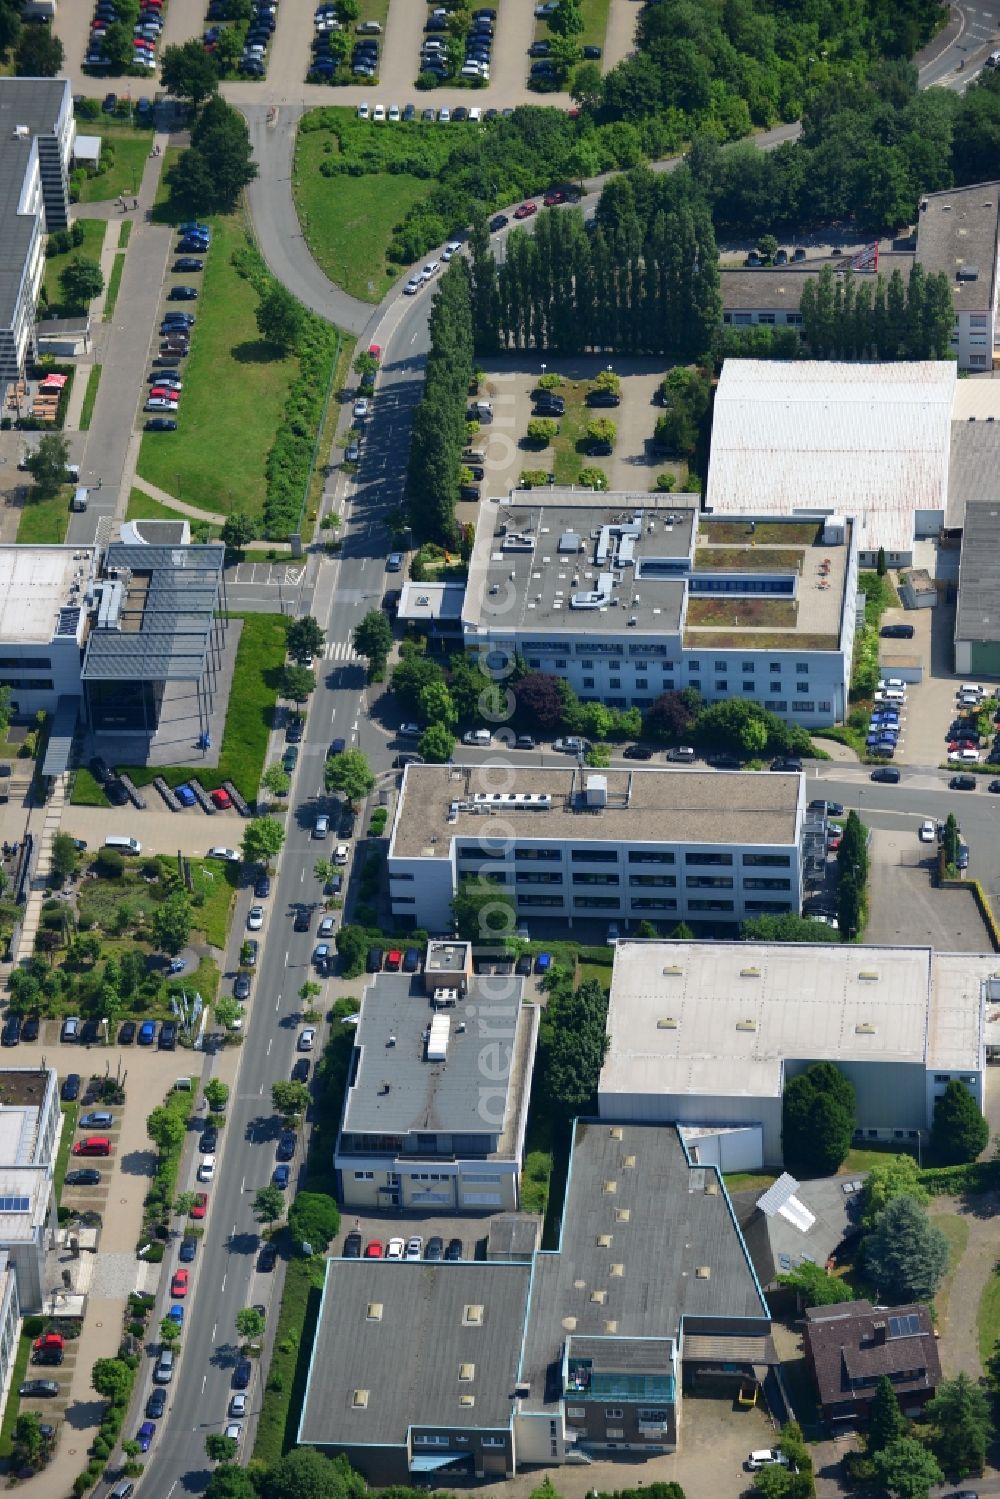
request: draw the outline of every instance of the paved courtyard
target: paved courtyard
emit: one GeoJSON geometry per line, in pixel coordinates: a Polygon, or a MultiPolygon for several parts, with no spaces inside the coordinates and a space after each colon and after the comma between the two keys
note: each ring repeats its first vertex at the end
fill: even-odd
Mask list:
{"type": "Polygon", "coordinates": [[[874,829],[870,853],[870,920],[864,937],[867,943],[894,945],[930,945],[940,951],[989,952],[989,937],[970,889],[938,889],[932,884],[931,873],[937,846],[920,843],[914,831],[892,832],[874,829]]]}

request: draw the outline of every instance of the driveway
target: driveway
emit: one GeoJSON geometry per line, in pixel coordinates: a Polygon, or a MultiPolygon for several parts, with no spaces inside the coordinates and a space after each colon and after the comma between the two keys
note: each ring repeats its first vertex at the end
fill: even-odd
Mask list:
{"type": "Polygon", "coordinates": [[[870,853],[870,918],[864,941],[878,945],[927,945],[944,952],[989,952],[991,943],[970,889],[937,889],[930,882],[936,847],[918,842],[917,829],[920,819],[915,815],[912,828],[899,833],[873,829],[870,853]]]}
{"type": "Polygon", "coordinates": [[[154,787],[143,790],[149,804],[144,811],[131,806],[110,808],[66,805],[59,831],[86,840],[91,850],[98,849],[109,834],[132,836],[140,841],[144,853],[175,855],[179,852],[202,858],[209,848],[217,846],[239,848],[246,823],[236,812],[218,812],[209,818],[198,806],[174,813],[166,809],[154,787]]]}

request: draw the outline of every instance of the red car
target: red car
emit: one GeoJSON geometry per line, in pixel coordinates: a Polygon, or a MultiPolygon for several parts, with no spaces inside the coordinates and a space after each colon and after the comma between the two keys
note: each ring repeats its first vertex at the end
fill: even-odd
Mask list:
{"type": "Polygon", "coordinates": [[[374,1259],[379,1258],[383,1258],[383,1246],[381,1242],[377,1240],[372,1240],[367,1245],[364,1252],[364,1257],[374,1259]]]}
{"type": "Polygon", "coordinates": [[[390,950],[387,956],[385,967],[387,971],[399,971],[402,961],[402,953],[398,950],[390,950]]]}
{"type": "Polygon", "coordinates": [[[367,351],[370,357],[374,358],[377,362],[381,362],[382,348],[377,344],[371,344],[367,351]]]}
{"type": "Polygon", "coordinates": [[[33,1350],[37,1353],[64,1349],[64,1340],[62,1335],[55,1333],[47,1333],[36,1338],[33,1344],[33,1350]]]}
{"type": "Polygon", "coordinates": [[[202,1219],[206,1217],[208,1198],[208,1194],[204,1192],[197,1192],[194,1196],[194,1202],[191,1209],[190,1215],[192,1219],[202,1219]]]}
{"type": "Polygon", "coordinates": [[[564,190],[554,190],[544,196],[543,201],[544,206],[549,207],[555,206],[566,202],[568,198],[564,190]]]}
{"type": "Polygon", "coordinates": [[[537,212],[538,206],[534,201],[529,201],[521,204],[518,208],[514,210],[513,217],[518,220],[522,220],[533,215],[537,212]]]}
{"type": "Polygon", "coordinates": [[[178,1269],[174,1274],[171,1283],[171,1296],[178,1299],[186,1297],[188,1288],[189,1272],[185,1269],[178,1269]]]}
{"type": "Polygon", "coordinates": [[[179,392],[172,386],[154,386],[150,388],[149,396],[175,401],[179,401],[179,392]]]}
{"type": "Polygon", "coordinates": [[[232,800],[229,794],[225,789],[220,788],[211,792],[211,798],[217,808],[221,810],[231,809],[232,805],[232,800]]]}

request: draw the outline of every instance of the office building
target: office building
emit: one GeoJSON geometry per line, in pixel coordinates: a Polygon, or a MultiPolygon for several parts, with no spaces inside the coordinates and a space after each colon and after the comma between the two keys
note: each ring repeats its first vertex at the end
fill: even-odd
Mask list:
{"type": "Polygon", "coordinates": [[[474,973],[469,943],[434,941],[428,946],[423,973],[380,972],[364,990],[335,1158],[339,1197],[346,1209],[451,1212],[478,1212],[517,1209],[530,1086],[538,1029],[538,1007],[522,1004],[523,979],[511,975],[480,980],[474,973]]]}
{"type": "Polygon", "coordinates": [[[70,224],[69,176],[75,131],[70,83],[63,79],[4,78],[0,80],[0,278],[0,403],[8,385],[22,377],[26,363],[35,358],[35,314],[44,272],[44,236],[70,224]]]}
{"type": "Polygon", "coordinates": [[[699,1161],[738,1171],[781,1166],[782,1095],[787,1081],[816,1061],[833,1062],[855,1086],[857,1140],[913,1145],[931,1129],[935,1102],[954,1078],[964,1083],[981,1110],[984,1099],[986,1009],[1000,998],[1000,965],[995,954],[948,954],[928,948],[837,945],[620,941],[616,948],[607,1025],[609,1043],[598,1090],[601,1117],[669,1122],[699,1127],[699,1137],[688,1146],[699,1161]]]}
{"type": "MultiPolygon", "coordinates": [[[[48,1241],[58,1227],[52,1181],[62,1122],[55,1070],[45,1069],[5,1069],[0,1074],[0,1251],[16,1281],[18,1305],[22,1313],[40,1312],[46,1289],[44,1272],[48,1241]]],[[[0,1371],[2,1367],[4,1308],[0,1301],[0,1371]]]]}
{"type": "Polygon", "coordinates": [[[392,823],[387,864],[393,916],[432,931],[450,930],[452,900],[461,879],[484,877],[510,896],[520,919],[602,920],[610,924],[646,920],[673,925],[682,920],[738,922],[749,916],[800,912],[804,869],[819,831],[806,815],[804,779],[800,774],[656,769],[592,771],[571,765],[561,770],[490,764],[477,766],[408,765],[392,823]]]}
{"type": "Polygon", "coordinates": [[[926,194],[920,202],[916,242],[916,260],[928,274],[943,272],[951,284],[955,310],[955,325],[951,343],[959,368],[981,373],[993,368],[998,294],[997,264],[1000,241],[1000,180],[926,194]]]}
{"type": "Polygon", "coordinates": [[[674,1129],[580,1121],[575,1128],[559,1246],[518,1260],[441,1263],[334,1259],[328,1262],[297,1439],[332,1454],[342,1453],[374,1484],[406,1482],[415,1474],[446,1485],[451,1477],[503,1479],[529,1464],[543,1466],[627,1454],[631,1461],[673,1450],[679,1439],[684,1388],[731,1398],[745,1385],[772,1386],[776,1361],[768,1310],[719,1175],[691,1165],[674,1129]]]}
{"type": "Polygon", "coordinates": [[[7,1398],[10,1394],[12,1379],[19,1343],[21,1314],[17,1291],[16,1279],[5,1252],[0,1249],[0,1415],[5,1411],[7,1398]]]}
{"type": "Polygon", "coordinates": [[[565,678],[581,699],[619,708],[647,708],[664,692],[693,686],[708,703],[739,697],[755,699],[784,720],[808,727],[828,726],[845,718],[854,638],[858,563],[853,523],[833,516],[808,518],[810,491],[800,491],[799,515],[764,521],[754,504],[720,521],[701,516],[690,498],[634,493],[602,494],[555,489],[537,494],[515,492],[482,508],[462,610],[464,645],[498,674],[514,654],[535,670],[565,678]]]}

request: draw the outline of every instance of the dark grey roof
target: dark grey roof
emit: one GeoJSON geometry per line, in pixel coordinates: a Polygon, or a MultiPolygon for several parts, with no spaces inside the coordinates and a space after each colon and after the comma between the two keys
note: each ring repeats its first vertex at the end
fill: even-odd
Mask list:
{"type": "Polygon", "coordinates": [[[917,235],[917,259],[928,273],[944,272],[950,281],[957,311],[987,310],[993,307],[993,289],[995,285],[1000,192],[1000,182],[994,181],[927,194],[921,203],[917,235]],[[958,280],[959,270],[970,273],[973,268],[978,272],[974,280],[958,280]]]}
{"type": "Polygon", "coordinates": [[[83,335],[90,331],[91,321],[89,312],[71,317],[61,318],[52,317],[39,319],[36,323],[36,335],[41,336],[55,336],[75,334],[83,335]]]}
{"type": "Polygon", "coordinates": [[[540,1220],[525,1213],[507,1213],[497,1215],[490,1219],[487,1256],[491,1260],[500,1260],[512,1257],[522,1258],[530,1255],[537,1249],[540,1235],[540,1220]]]}
{"type": "Polygon", "coordinates": [[[950,529],[962,528],[967,507],[971,502],[1000,499],[1000,422],[988,420],[965,420],[952,422],[945,525],[950,529]]]}
{"type": "Polygon", "coordinates": [[[121,607],[113,613],[117,627],[91,628],[81,675],[84,680],[201,680],[217,605],[226,549],[221,543],[177,547],[116,542],[106,548],[102,582],[113,583],[115,574],[124,587],[121,607]]]}
{"type": "Polygon", "coordinates": [[[531,1264],[393,1262],[332,1259],[328,1264],[297,1440],[314,1444],[404,1444],[408,1426],[507,1429],[511,1419],[515,1373],[527,1308],[531,1264]],[[470,1378],[459,1378],[461,1365],[471,1365],[470,1378]],[[478,1323],[468,1316],[467,1308],[480,1308],[478,1323]],[[367,1391],[366,1404],[356,1402],[356,1391],[367,1391]],[[467,1395],[475,1397],[473,1406],[459,1403],[467,1395]],[[370,1313],[379,1305],[378,1320],[370,1313]]]}
{"type": "Polygon", "coordinates": [[[676,1131],[666,1126],[596,1122],[577,1124],[558,1251],[536,1255],[531,1308],[519,1378],[531,1385],[528,1408],[551,1404],[554,1392],[551,1374],[569,1329],[577,1340],[589,1336],[631,1339],[678,1338],[682,1318],[692,1316],[738,1327],[742,1319],[769,1319],[768,1310],[719,1177],[714,1170],[689,1166],[676,1131]]]}
{"type": "MultiPolygon", "coordinates": [[[[739,269],[720,269],[720,288],[724,311],[766,311],[777,310],[798,311],[803,287],[807,281],[815,280],[826,263],[836,270],[843,268],[843,259],[832,261],[812,261],[783,266],[739,269]]],[[[906,282],[915,257],[912,253],[892,252],[880,254],[878,272],[886,282],[894,270],[900,270],[906,282]]],[[[876,273],[854,271],[854,286],[876,283],[876,273]]]]}
{"type": "Polygon", "coordinates": [[[806,1337],[812,1356],[821,1403],[825,1406],[859,1396],[852,1380],[872,1380],[883,1375],[894,1375],[893,1387],[898,1396],[935,1388],[941,1377],[940,1360],[930,1310],[923,1304],[913,1304],[888,1310],[875,1308],[866,1300],[806,1309],[806,1337]]]}
{"type": "Polygon", "coordinates": [[[1000,642],[1000,497],[996,500],[971,503],[966,507],[962,542],[955,635],[955,640],[1000,642]]]}
{"type": "Polygon", "coordinates": [[[422,976],[386,973],[378,975],[365,991],[356,1032],[356,1052],[361,1054],[345,1104],[343,1132],[406,1135],[412,1131],[500,1135],[501,1125],[496,1123],[495,1090],[488,1117],[481,1111],[484,1083],[484,1049],[488,1049],[490,1088],[506,1087],[509,1102],[512,1058],[517,1027],[525,1021],[521,1005],[522,979],[508,978],[510,998],[497,997],[497,980],[489,980],[484,989],[474,977],[454,1007],[435,1013],[422,976]],[[444,1061],[427,1061],[426,1033],[437,1013],[450,1019],[447,1053],[444,1061]],[[485,1038],[476,1014],[488,1004],[490,1021],[485,1038]]]}
{"type": "Polygon", "coordinates": [[[53,134],[68,88],[65,79],[23,79],[5,78],[0,81],[0,327],[10,327],[35,226],[35,214],[18,213],[28,163],[32,159],[34,137],[53,134]],[[16,126],[27,126],[27,136],[17,136],[16,126]]]}
{"type": "Polygon", "coordinates": [[[159,546],[174,546],[183,545],[185,538],[189,533],[188,522],[181,517],[176,520],[152,519],[138,519],[130,522],[135,533],[143,544],[159,546]]]}

